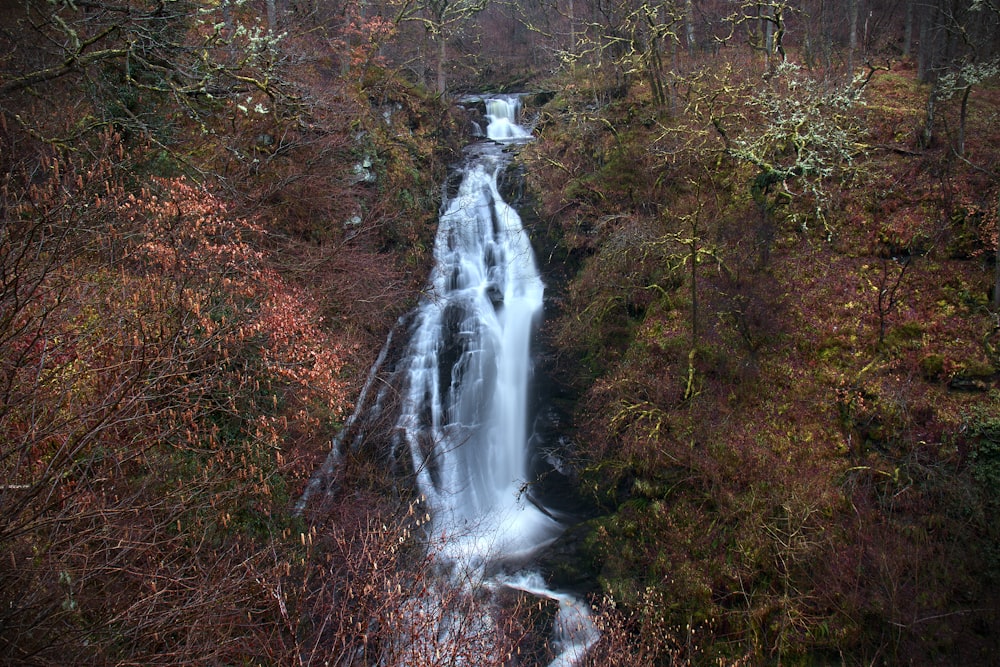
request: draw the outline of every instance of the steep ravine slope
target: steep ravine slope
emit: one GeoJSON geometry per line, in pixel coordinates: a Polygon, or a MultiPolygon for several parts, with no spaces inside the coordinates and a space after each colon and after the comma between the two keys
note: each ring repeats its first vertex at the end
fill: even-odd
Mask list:
{"type": "Polygon", "coordinates": [[[817,661],[842,655],[850,664],[884,660],[893,663],[979,662],[998,648],[999,535],[991,518],[998,504],[997,340],[995,315],[989,308],[996,230],[997,185],[978,166],[996,162],[997,126],[989,121],[998,91],[983,91],[969,114],[975,166],[955,158],[947,136],[928,149],[915,146],[927,90],[915,83],[912,70],[900,67],[876,74],[847,110],[832,118],[821,108],[796,131],[819,152],[822,123],[836,123],[850,159],[811,181],[771,177],[790,154],[791,136],[767,145],[770,172],[745,156],[780,120],[753,112],[755,102],[732,91],[788,95],[774,83],[714,82],[726,95],[726,108],[695,105],[712,94],[710,76],[691,77],[691,105],[672,114],[653,105],[640,85],[622,99],[579,88],[560,93],[540,110],[539,140],[522,152],[531,192],[539,204],[534,237],[550,239],[540,259],[569,278],[547,310],[546,335],[557,393],[576,398],[571,424],[580,492],[590,501],[594,517],[566,534],[580,553],[559,575],[614,600],[627,617],[635,646],[653,647],[645,655],[817,661]]]}

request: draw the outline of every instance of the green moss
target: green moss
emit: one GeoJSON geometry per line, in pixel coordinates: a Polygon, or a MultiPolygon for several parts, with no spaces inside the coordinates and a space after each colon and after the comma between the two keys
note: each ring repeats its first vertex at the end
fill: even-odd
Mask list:
{"type": "Polygon", "coordinates": [[[907,322],[890,329],[885,338],[885,344],[886,348],[891,350],[908,349],[919,349],[924,331],[923,326],[916,322],[907,322]]]}
{"type": "Polygon", "coordinates": [[[997,372],[995,367],[987,362],[975,359],[965,361],[961,364],[961,368],[958,374],[961,377],[969,379],[987,379],[993,377],[997,372]]]}
{"type": "Polygon", "coordinates": [[[817,359],[824,362],[833,362],[839,359],[844,359],[845,355],[849,353],[851,345],[840,336],[826,336],[815,346],[817,359]]]}
{"type": "Polygon", "coordinates": [[[920,359],[919,364],[921,374],[924,379],[928,381],[935,381],[940,380],[944,369],[944,364],[945,360],[943,356],[939,354],[932,353],[926,355],[920,359]]]}

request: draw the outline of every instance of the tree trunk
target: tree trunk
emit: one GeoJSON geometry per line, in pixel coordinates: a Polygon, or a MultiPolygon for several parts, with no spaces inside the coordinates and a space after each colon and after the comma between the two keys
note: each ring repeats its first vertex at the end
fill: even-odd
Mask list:
{"type": "Polygon", "coordinates": [[[271,35],[276,35],[278,32],[278,24],[276,0],[266,0],[266,9],[268,30],[271,35]]]}
{"type": "Polygon", "coordinates": [[[761,44],[765,53],[765,62],[768,69],[770,69],[771,59],[773,52],[774,25],[771,19],[773,9],[764,7],[760,5],[758,7],[758,15],[761,26],[761,44]]]}
{"type": "Polygon", "coordinates": [[[693,229],[692,239],[689,246],[690,250],[691,272],[691,350],[696,349],[698,344],[698,301],[697,278],[698,244],[697,225],[693,229]]]}
{"type": "Polygon", "coordinates": [[[697,273],[698,245],[697,224],[692,224],[692,238],[689,245],[691,266],[691,317],[690,344],[688,360],[687,378],[684,395],[684,400],[688,400],[693,396],[694,388],[695,370],[694,366],[698,344],[698,318],[697,273]]]}
{"type": "Polygon", "coordinates": [[[926,108],[926,116],[920,139],[920,148],[927,148],[931,146],[934,139],[934,129],[936,109],[936,100],[938,92],[938,86],[935,84],[929,93],[926,108]]]}
{"type": "Polygon", "coordinates": [[[957,144],[956,149],[959,156],[965,157],[965,140],[966,126],[968,102],[971,90],[971,86],[966,86],[962,94],[960,110],[960,114],[957,144]]]}
{"type": "Polygon", "coordinates": [[[856,53],[858,49],[858,30],[859,0],[849,0],[848,5],[849,41],[849,55],[848,66],[849,72],[853,75],[855,64],[856,53]]]}
{"type": "Polygon", "coordinates": [[[684,16],[685,24],[685,32],[688,51],[689,55],[693,57],[696,46],[696,40],[694,20],[694,15],[693,0],[686,0],[684,16]]]}
{"type": "Polygon", "coordinates": [[[444,94],[446,90],[445,65],[447,53],[446,37],[441,33],[438,37],[438,50],[437,73],[437,90],[440,95],[444,94]]]}
{"type": "Polygon", "coordinates": [[[768,61],[769,63],[771,55],[774,53],[774,24],[770,20],[766,20],[765,25],[765,45],[768,61]]]}
{"type": "Polygon", "coordinates": [[[773,23],[774,28],[773,43],[774,50],[780,56],[783,63],[787,61],[787,56],[783,41],[785,30],[784,14],[782,9],[775,9],[773,13],[774,20],[773,23]]]}
{"type": "Polygon", "coordinates": [[[666,104],[666,100],[660,73],[658,48],[655,40],[651,40],[649,51],[641,58],[644,63],[644,69],[646,72],[652,98],[655,106],[662,108],[666,104]]]}
{"type": "Polygon", "coordinates": [[[675,40],[671,40],[671,71],[670,80],[666,83],[668,107],[669,112],[672,117],[676,115],[677,107],[677,103],[675,91],[676,74],[679,70],[677,52],[677,44],[675,40]]]}
{"type": "MultiPolygon", "coordinates": [[[[833,47],[832,30],[826,29],[821,34],[821,40],[824,66],[827,71],[833,70],[833,47]]],[[[826,2],[821,1],[820,6],[821,25],[826,26],[829,24],[828,10],[826,2]]]]}
{"type": "Polygon", "coordinates": [[[902,54],[904,58],[910,58],[911,54],[914,13],[914,0],[909,0],[906,5],[906,9],[904,27],[904,37],[902,49],[902,54]]]}
{"type": "Polygon", "coordinates": [[[995,259],[993,297],[992,301],[993,305],[994,311],[1000,311],[1000,193],[998,195],[996,223],[998,230],[995,254],[995,259]]]}
{"type": "Polygon", "coordinates": [[[934,74],[940,54],[939,33],[939,26],[935,26],[940,10],[937,2],[921,7],[921,15],[918,48],[918,80],[922,83],[926,83],[935,78],[934,74]]]}
{"type": "Polygon", "coordinates": [[[573,0],[569,0],[568,11],[570,42],[568,51],[571,55],[575,55],[576,49],[575,15],[574,12],[574,4],[573,0]]]}
{"type": "Polygon", "coordinates": [[[917,78],[919,82],[924,83],[927,81],[927,52],[928,50],[927,43],[929,35],[929,21],[926,10],[921,15],[918,40],[917,69],[917,78]]]}
{"type": "Polygon", "coordinates": [[[220,7],[226,31],[226,36],[231,40],[235,31],[232,12],[229,0],[224,0],[220,3],[220,7]]]}

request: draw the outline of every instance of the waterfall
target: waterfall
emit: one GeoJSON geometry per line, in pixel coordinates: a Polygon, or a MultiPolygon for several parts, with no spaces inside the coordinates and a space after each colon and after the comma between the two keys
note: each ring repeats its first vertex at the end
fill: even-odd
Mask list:
{"type": "Polygon", "coordinates": [[[487,134],[488,138],[495,141],[506,141],[526,139],[531,136],[530,132],[518,123],[520,112],[520,100],[514,95],[513,97],[495,98],[486,100],[486,109],[488,125],[487,134]]]}
{"type": "Polygon", "coordinates": [[[518,98],[487,99],[488,141],[469,147],[458,191],[444,206],[435,241],[434,264],[425,296],[417,310],[408,350],[403,360],[405,381],[398,427],[408,447],[419,486],[433,517],[426,537],[456,580],[490,588],[507,587],[559,603],[553,645],[560,648],[553,665],[571,665],[597,638],[585,604],[569,595],[547,590],[538,573],[517,571],[518,565],[559,536],[563,526],[531,497],[529,470],[529,392],[532,376],[531,340],[542,313],[544,289],[527,233],[518,214],[498,193],[497,175],[508,159],[499,142],[526,140],[531,134],[517,122],[518,98]]]}

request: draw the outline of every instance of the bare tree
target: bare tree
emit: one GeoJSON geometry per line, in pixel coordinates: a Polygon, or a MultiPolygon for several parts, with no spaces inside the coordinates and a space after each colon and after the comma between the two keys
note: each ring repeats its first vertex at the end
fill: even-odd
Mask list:
{"type": "Polygon", "coordinates": [[[396,23],[415,22],[423,26],[437,47],[436,72],[436,82],[438,94],[446,93],[446,65],[448,61],[448,41],[462,30],[471,18],[486,8],[490,0],[401,0],[396,10],[395,19],[396,23]]]}

